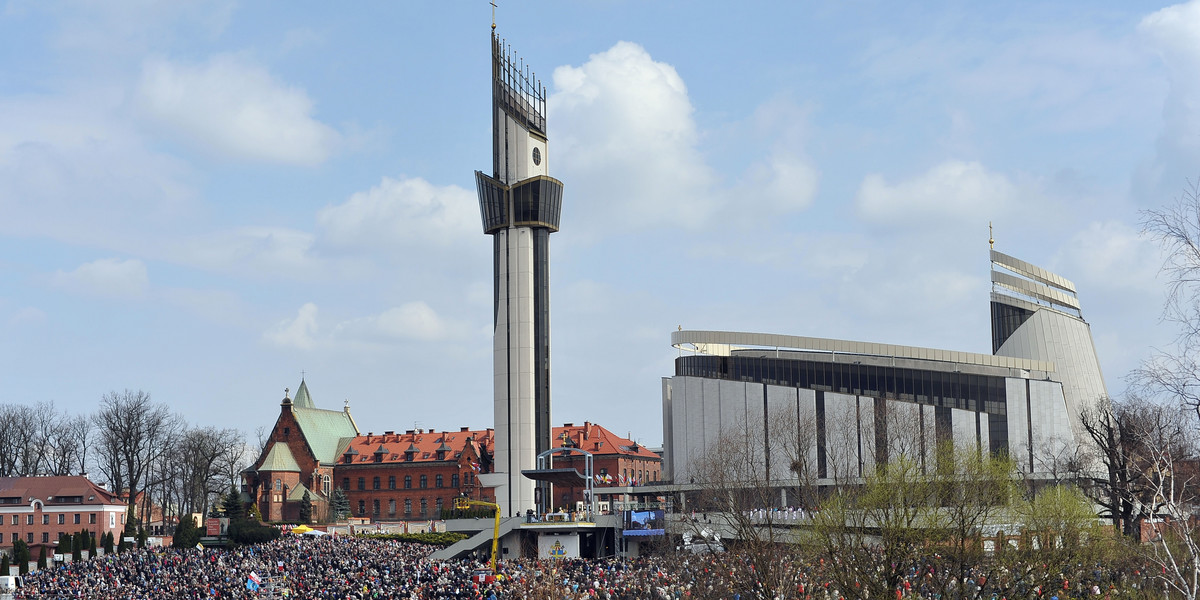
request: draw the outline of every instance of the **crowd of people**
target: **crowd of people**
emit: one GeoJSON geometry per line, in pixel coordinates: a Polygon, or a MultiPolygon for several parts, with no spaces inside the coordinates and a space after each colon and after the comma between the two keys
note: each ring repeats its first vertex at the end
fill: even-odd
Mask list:
{"type": "MultiPolygon", "coordinates": [[[[149,548],[55,566],[29,574],[15,599],[92,599],[97,600],[306,598],[348,600],[403,599],[505,600],[510,598],[592,600],[678,600],[708,598],[742,599],[750,597],[747,580],[736,571],[749,567],[732,554],[677,555],[673,558],[661,557],[503,561],[497,578],[477,576],[487,565],[471,560],[439,561],[431,558],[432,547],[413,543],[348,537],[309,537],[289,535],[269,543],[229,550],[149,548]]],[[[1078,598],[1161,597],[1162,588],[1151,572],[1118,573],[1096,566],[1093,577],[1027,590],[1021,596],[1036,600],[1078,598]]],[[[796,570],[797,581],[785,597],[807,600],[844,600],[848,595],[839,590],[832,570],[845,568],[819,559],[796,570]]],[[[915,566],[903,585],[894,591],[896,598],[944,600],[923,582],[930,574],[915,566]]],[[[990,598],[980,593],[989,582],[963,578],[956,597],[990,598]]]]}

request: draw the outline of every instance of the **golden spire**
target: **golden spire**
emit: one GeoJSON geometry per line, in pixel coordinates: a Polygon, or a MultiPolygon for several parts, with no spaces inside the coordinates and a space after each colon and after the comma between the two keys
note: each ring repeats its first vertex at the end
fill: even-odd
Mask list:
{"type": "Polygon", "coordinates": [[[993,235],[993,229],[992,224],[989,220],[989,245],[990,249],[994,249],[994,243],[995,241],[993,235]]]}

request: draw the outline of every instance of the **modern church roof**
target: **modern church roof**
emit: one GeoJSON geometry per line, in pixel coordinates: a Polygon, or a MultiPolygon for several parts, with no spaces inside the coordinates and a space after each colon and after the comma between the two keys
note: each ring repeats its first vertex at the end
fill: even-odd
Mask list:
{"type": "Polygon", "coordinates": [[[699,331],[683,330],[671,333],[671,343],[676,348],[712,355],[729,355],[734,352],[747,350],[792,351],[808,351],[829,354],[836,359],[836,355],[854,355],[904,358],[927,361],[938,361],[955,364],[1049,372],[1056,370],[1053,362],[957,351],[866,342],[777,334],[716,331],[699,331]]]}

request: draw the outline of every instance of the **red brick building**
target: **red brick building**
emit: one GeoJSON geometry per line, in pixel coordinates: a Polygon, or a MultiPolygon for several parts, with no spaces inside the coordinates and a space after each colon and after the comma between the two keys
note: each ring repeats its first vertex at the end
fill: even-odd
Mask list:
{"type": "Polygon", "coordinates": [[[342,451],[341,459],[336,466],[336,481],[349,498],[352,515],[378,521],[439,519],[443,508],[451,508],[454,497],[464,495],[475,499],[494,500],[493,490],[481,488],[476,475],[490,471],[494,430],[470,430],[464,427],[455,432],[412,430],[399,434],[389,430],[378,436],[372,433],[354,438],[342,451]]]}
{"type": "MultiPolygon", "coordinates": [[[[481,486],[476,475],[491,472],[495,430],[426,431],[422,429],[361,435],[347,408],[340,412],[315,408],[306,384],[302,381],[294,399],[284,396],[279,417],[257,462],[243,473],[245,500],[257,505],[264,521],[297,521],[304,492],[309,493],[315,521],[328,519],[328,503],[334,489],[341,489],[349,501],[350,515],[375,521],[438,520],[456,496],[465,495],[474,499],[494,501],[494,490],[481,486]]],[[[553,445],[578,448],[593,454],[594,487],[600,500],[612,493],[628,492],[629,487],[657,482],[661,476],[661,459],[657,454],[596,424],[586,422],[580,426],[570,424],[552,429],[553,445]]],[[[556,504],[567,506],[584,499],[584,486],[555,489],[556,504]]],[[[579,454],[555,456],[554,467],[572,467],[584,472],[584,458],[579,454]]]]}
{"type": "Polygon", "coordinates": [[[294,400],[285,393],[279,416],[258,460],[243,473],[244,500],[257,506],[264,521],[298,521],[304,495],[308,492],[315,520],[323,520],[328,511],[329,498],[333,488],[334,468],[343,447],[360,434],[347,406],[341,411],[317,409],[310,395],[306,383],[302,380],[294,400]]]}
{"type": "MultiPolygon", "coordinates": [[[[661,479],[661,456],[627,438],[621,437],[594,423],[586,422],[578,426],[571,423],[553,429],[553,446],[577,448],[592,453],[593,488],[599,500],[610,494],[618,492],[614,488],[636,487],[657,482],[661,479]]],[[[585,488],[582,484],[576,488],[562,489],[560,485],[555,488],[556,503],[562,506],[573,506],[576,502],[585,500],[584,495],[585,488]]],[[[553,468],[564,468],[573,467],[582,473],[585,469],[585,456],[573,453],[555,454],[553,468]]]]}
{"type": "Polygon", "coordinates": [[[99,541],[101,535],[111,532],[119,538],[124,527],[127,505],[114,494],[100,487],[83,476],[55,476],[47,477],[0,478],[0,544],[8,548],[20,538],[33,548],[33,556],[38,557],[37,546],[44,546],[50,554],[55,547],[60,533],[73,534],[86,529],[99,541]]]}

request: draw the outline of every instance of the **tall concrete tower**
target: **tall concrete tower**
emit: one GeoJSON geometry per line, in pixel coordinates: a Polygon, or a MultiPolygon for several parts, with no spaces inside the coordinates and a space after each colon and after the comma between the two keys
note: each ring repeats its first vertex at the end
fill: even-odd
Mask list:
{"type": "Polygon", "coordinates": [[[535,468],[536,455],[550,448],[550,333],[549,310],[549,234],[559,229],[563,183],[549,176],[546,125],[546,89],[524,64],[514,60],[509,47],[495,36],[494,25],[491,37],[492,67],[493,164],[491,174],[475,171],[484,232],[494,238],[494,412],[495,424],[494,475],[483,480],[486,485],[494,485],[502,515],[535,507],[535,484],[520,473],[535,468]]]}

